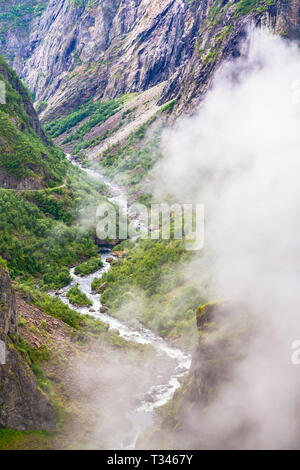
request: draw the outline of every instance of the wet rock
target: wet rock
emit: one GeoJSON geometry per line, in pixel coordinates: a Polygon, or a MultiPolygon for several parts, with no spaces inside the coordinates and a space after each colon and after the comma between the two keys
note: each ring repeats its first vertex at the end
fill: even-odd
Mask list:
{"type": "Polygon", "coordinates": [[[104,283],[100,286],[96,292],[98,293],[102,293],[108,286],[108,283],[106,282],[104,283]]]}

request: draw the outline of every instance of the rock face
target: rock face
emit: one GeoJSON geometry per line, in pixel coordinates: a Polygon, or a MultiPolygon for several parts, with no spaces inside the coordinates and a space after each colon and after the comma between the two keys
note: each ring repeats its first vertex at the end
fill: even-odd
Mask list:
{"type": "MultiPolygon", "coordinates": [[[[239,55],[240,39],[244,37],[246,28],[251,24],[262,25],[283,36],[299,37],[299,18],[300,0],[280,0],[273,2],[262,0],[251,2],[238,1],[220,0],[203,0],[188,2],[181,0],[155,0],[150,3],[146,0],[49,0],[46,10],[44,1],[34,0],[40,6],[40,16],[33,14],[23,18],[23,27],[3,34],[5,40],[7,56],[11,55],[11,63],[24,78],[42,106],[42,116],[46,121],[67,112],[88,99],[107,98],[130,92],[140,92],[165,81],[166,85],[160,100],[160,104],[176,97],[178,102],[175,110],[179,113],[198,104],[210,84],[214,72],[223,60],[239,55]]],[[[32,0],[27,0],[26,4],[32,4],[32,0]]],[[[14,0],[17,5],[22,1],[14,0]]]]}
{"type": "Polygon", "coordinates": [[[56,418],[55,413],[48,399],[40,389],[37,381],[33,373],[30,368],[18,353],[15,347],[18,337],[18,333],[17,316],[15,294],[12,288],[10,278],[6,271],[0,268],[0,340],[4,342],[6,346],[6,356],[5,365],[0,365],[0,428],[5,428],[7,427],[19,430],[54,430],[56,423],[56,418]]]}
{"type": "Polygon", "coordinates": [[[22,105],[27,116],[30,127],[38,134],[41,139],[46,145],[50,145],[50,143],[46,136],[44,131],[39,120],[39,118],[27,93],[25,89],[22,85],[20,81],[14,73],[7,67],[5,63],[0,63],[0,73],[13,89],[19,95],[22,105]]]}
{"type": "Polygon", "coordinates": [[[81,2],[80,7],[67,0],[51,0],[47,10],[42,16],[30,36],[30,48],[32,52],[21,73],[25,78],[31,90],[35,92],[37,99],[48,102],[48,106],[55,109],[58,114],[62,108],[73,107],[89,97],[114,97],[125,93],[145,90],[169,78],[179,65],[189,57],[192,51],[190,45],[195,25],[193,21],[187,21],[186,13],[187,7],[181,0],[167,0],[163,2],[156,0],[149,5],[148,0],[104,0],[100,2],[81,2]]]}
{"type": "Polygon", "coordinates": [[[47,6],[48,0],[0,0],[0,14],[1,12],[0,35],[1,39],[0,44],[0,54],[5,56],[5,57],[10,63],[14,63],[18,68],[18,64],[22,65],[22,61],[30,54],[28,38],[29,38],[29,31],[36,18],[40,16],[47,6]]]}
{"type": "MultiPolygon", "coordinates": [[[[230,448],[230,443],[236,438],[228,432],[226,436],[217,429],[216,425],[211,426],[211,417],[210,412],[217,397],[231,382],[235,372],[235,368],[245,356],[249,348],[249,342],[253,332],[253,327],[247,306],[238,302],[229,302],[212,302],[199,308],[197,312],[197,324],[199,340],[193,355],[191,369],[184,381],[182,388],[177,392],[165,411],[161,413],[162,418],[161,423],[162,431],[158,429],[146,444],[152,448],[177,448],[179,442],[181,449],[217,449],[230,448]]],[[[140,442],[141,448],[145,443],[140,442]]]]}

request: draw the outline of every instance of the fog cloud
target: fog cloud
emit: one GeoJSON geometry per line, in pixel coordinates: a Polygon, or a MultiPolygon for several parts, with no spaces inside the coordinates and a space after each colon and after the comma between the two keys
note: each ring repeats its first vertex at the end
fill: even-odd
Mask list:
{"type": "MultiPolygon", "coordinates": [[[[157,193],[162,198],[162,188],[182,203],[204,203],[206,208],[206,244],[201,262],[195,262],[190,268],[198,277],[204,265],[208,266],[211,278],[210,298],[234,298],[246,303],[255,315],[258,330],[250,343],[249,355],[236,366],[233,381],[223,389],[201,426],[203,432],[214,436],[209,444],[212,448],[222,442],[221,435],[229,437],[224,447],[243,448],[289,448],[298,446],[298,421],[300,389],[300,369],[291,363],[291,341],[300,338],[300,193],[299,186],[300,164],[300,93],[300,53],[297,45],[263,31],[250,31],[242,58],[225,64],[216,76],[213,86],[195,117],[185,119],[165,135],[165,149],[167,156],[157,167],[157,193]],[[242,437],[229,439],[244,425],[248,426],[246,434],[242,437]]],[[[199,425],[191,419],[190,426],[193,431],[199,425]]]]}

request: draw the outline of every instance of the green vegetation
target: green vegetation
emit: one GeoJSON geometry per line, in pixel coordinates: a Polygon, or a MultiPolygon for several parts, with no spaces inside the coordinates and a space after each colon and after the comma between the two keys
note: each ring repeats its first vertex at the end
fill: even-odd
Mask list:
{"type": "Polygon", "coordinates": [[[73,287],[67,292],[67,296],[69,300],[73,305],[84,306],[92,306],[93,304],[91,300],[89,300],[85,293],[81,291],[78,285],[78,284],[73,287]]]}
{"type": "Polygon", "coordinates": [[[109,136],[109,132],[108,130],[101,134],[101,135],[89,140],[83,140],[74,146],[72,151],[72,155],[75,156],[79,154],[81,150],[88,148],[92,148],[98,145],[99,144],[109,136]]]}
{"type": "Polygon", "coordinates": [[[75,274],[81,276],[85,276],[95,272],[101,269],[104,265],[102,260],[98,257],[94,257],[90,259],[87,262],[83,263],[75,268],[75,274]]]}
{"type": "MultiPolygon", "coordinates": [[[[130,343],[118,335],[113,332],[107,330],[110,328],[102,322],[88,315],[82,315],[62,302],[59,298],[40,291],[34,286],[32,282],[24,282],[21,284],[15,283],[14,286],[26,299],[30,296],[30,302],[39,309],[57,319],[62,321],[76,331],[69,330],[69,334],[73,336],[81,343],[85,343],[94,338],[102,341],[110,346],[132,350],[137,350],[146,351],[150,349],[134,343],[130,343]]],[[[35,352],[33,350],[31,357],[41,361],[41,356],[39,351],[35,352]]],[[[42,355],[48,350],[42,350],[42,355]]],[[[22,324],[24,326],[28,323],[22,324]]]]}
{"type": "Polygon", "coordinates": [[[63,141],[66,143],[82,139],[84,135],[88,133],[92,128],[103,123],[120,109],[120,101],[112,100],[104,102],[99,101],[95,102],[88,101],[90,102],[82,105],[66,117],[56,120],[46,125],[45,129],[50,136],[54,138],[59,136],[64,133],[70,131],[81,122],[88,117],[90,118],[80,126],[63,141]]]}
{"type": "Polygon", "coordinates": [[[51,351],[47,345],[41,345],[38,349],[34,348],[26,341],[20,336],[16,345],[16,348],[21,357],[25,360],[31,368],[35,375],[38,381],[41,388],[45,393],[49,393],[48,385],[48,381],[45,376],[40,365],[41,361],[48,361],[51,356],[51,351]]]}
{"type": "Polygon", "coordinates": [[[85,7],[87,10],[97,6],[101,1],[102,0],[69,0],[73,8],[78,8],[85,7]]]}
{"type": "MultiPolygon", "coordinates": [[[[191,258],[191,253],[185,251],[183,242],[177,241],[140,241],[138,245],[128,248],[128,242],[123,242],[117,249],[125,249],[128,253],[129,259],[121,261],[120,265],[113,265],[110,271],[103,275],[100,283],[107,282],[108,286],[102,294],[101,301],[110,308],[110,314],[115,315],[126,321],[130,321],[133,317],[133,312],[141,322],[164,337],[182,338],[186,343],[190,343],[195,333],[195,312],[199,304],[203,303],[203,297],[199,293],[197,286],[186,283],[179,267],[191,258]],[[135,308],[141,301],[143,306],[139,308],[135,308]]],[[[99,287],[96,281],[93,288],[99,287]]]]}
{"type": "Polygon", "coordinates": [[[215,21],[218,16],[220,12],[220,0],[216,0],[211,7],[208,13],[208,21],[211,22],[215,21]]]}
{"type": "Polygon", "coordinates": [[[44,287],[60,288],[69,283],[69,273],[61,266],[69,266],[76,263],[80,259],[97,254],[97,249],[87,231],[79,227],[70,227],[60,221],[56,221],[45,215],[36,205],[25,200],[23,196],[0,191],[0,228],[1,232],[0,249],[1,256],[5,259],[12,277],[21,276],[25,278],[30,275],[42,278],[44,287]]]}
{"type": "Polygon", "coordinates": [[[48,107],[48,103],[45,101],[40,101],[36,107],[37,112],[39,113],[43,111],[48,107]]]}
{"type": "Polygon", "coordinates": [[[103,283],[103,279],[101,278],[94,278],[93,283],[92,281],[91,287],[93,291],[97,291],[99,288],[103,283]]]}
{"type": "Polygon", "coordinates": [[[122,147],[114,146],[103,153],[101,160],[99,164],[102,170],[111,178],[115,178],[121,184],[128,186],[130,193],[136,193],[144,188],[141,187],[141,182],[153,167],[158,160],[162,158],[159,146],[159,140],[165,125],[159,125],[152,129],[151,136],[147,137],[147,131],[155,122],[158,116],[155,116],[143,125],[129,137],[126,144],[122,147]],[[143,145],[140,144],[143,140],[143,145]]]}

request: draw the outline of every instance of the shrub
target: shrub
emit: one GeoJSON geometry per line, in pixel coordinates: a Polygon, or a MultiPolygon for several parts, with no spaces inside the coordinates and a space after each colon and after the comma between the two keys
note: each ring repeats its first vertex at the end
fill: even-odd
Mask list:
{"type": "Polygon", "coordinates": [[[99,270],[104,266],[103,262],[101,258],[95,257],[87,261],[88,262],[83,263],[75,268],[75,274],[80,276],[84,276],[95,272],[99,270]]]}
{"type": "Polygon", "coordinates": [[[77,283],[77,285],[73,287],[67,292],[67,296],[70,302],[75,305],[84,306],[89,306],[93,305],[92,301],[88,299],[88,298],[84,292],[82,292],[77,283]]]}

